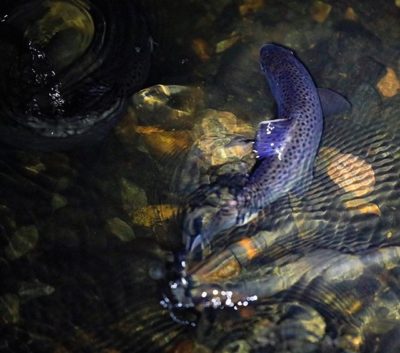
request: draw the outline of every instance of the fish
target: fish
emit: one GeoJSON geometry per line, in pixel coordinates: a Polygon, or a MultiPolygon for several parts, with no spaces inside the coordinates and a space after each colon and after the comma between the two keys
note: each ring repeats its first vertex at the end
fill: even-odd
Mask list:
{"type": "Polygon", "coordinates": [[[317,88],[311,75],[305,66],[292,50],[281,45],[273,43],[267,43],[260,48],[260,65],[277,107],[277,119],[263,121],[259,123],[253,145],[257,160],[254,166],[246,175],[235,176],[223,175],[213,183],[202,186],[191,195],[183,212],[183,239],[187,253],[193,257],[209,248],[212,241],[221,234],[234,228],[243,226],[256,218],[264,208],[291,192],[300,198],[308,190],[313,178],[313,167],[322,136],[324,116],[334,115],[350,109],[351,105],[347,99],[338,93],[329,89],[317,88]]]}

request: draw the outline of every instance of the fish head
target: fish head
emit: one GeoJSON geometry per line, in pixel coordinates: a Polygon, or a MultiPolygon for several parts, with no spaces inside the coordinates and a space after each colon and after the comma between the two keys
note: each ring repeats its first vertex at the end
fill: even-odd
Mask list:
{"type": "Polygon", "coordinates": [[[261,70],[264,74],[267,79],[268,83],[273,94],[278,90],[278,80],[290,76],[290,69],[293,65],[297,65],[296,62],[299,61],[295,57],[294,52],[289,49],[279,45],[276,45],[272,43],[269,43],[262,46],[260,50],[260,64],[261,70]]]}
{"type": "Polygon", "coordinates": [[[271,43],[267,43],[261,47],[260,52],[260,64],[262,72],[268,74],[272,71],[282,67],[282,62],[283,63],[287,60],[291,60],[294,55],[293,51],[280,45],[278,45],[271,43]]]}

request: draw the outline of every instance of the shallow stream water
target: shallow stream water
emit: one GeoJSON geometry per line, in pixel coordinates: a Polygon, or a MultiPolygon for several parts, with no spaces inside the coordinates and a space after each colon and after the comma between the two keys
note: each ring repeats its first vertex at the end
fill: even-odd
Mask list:
{"type": "Polygon", "coordinates": [[[332,1],[216,0],[210,1],[150,1],[145,8],[151,15],[153,49],[150,75],[143,90],[130,97],[126,113],[105,140],[66,152],[35,152],[1,145],[0,154],[0,352],[99,352],[103,353],[134,352],[317,352],[392,353],[400,351],[400,56],[400,3],[396,1],[332,1]],[[259,48],[266,42],[276,42],[293,49],[308,69],[319,87],[329,87],[346,96],[353,106],[350,112],[325,119],[323,135],[314,170],[314,182],[302,198],[289,194],[266,209],[254,222],[215,241],[202,259],[192,296],[211,295],[206,305],[171,313],[163,304],[175,255],[183,249],[180,212],[189,194],[214,177],[232,170],[250,170],[255,158],[245,144],[231,144],[237,136],[253,139],[258,122],[274,117],[274,102],[259,67],[259,48]],[[236,305],[220,305],[219,301],[229,292],[236,305]],[[226,249],[240,254],[222,262],[226,249]]]}

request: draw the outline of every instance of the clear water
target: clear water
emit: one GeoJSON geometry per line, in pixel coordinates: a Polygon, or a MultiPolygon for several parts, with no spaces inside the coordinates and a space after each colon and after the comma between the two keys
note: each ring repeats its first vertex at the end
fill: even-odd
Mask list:
{"type": "Polygon", "coordinates": [[[155,19],[153,68],[147,85],[164,84],[134,95],[127,113],[106,141],[98,145],[64,153],[23,152],[4,147],[0,151],[1,286],[0,293],[0,352],[397,352],[400,348],[399,222],[400,190],[400,90],[394,77],[380,83],[390,68],[400,78],[400,10],[393,1],[378,2],[335,1],[324,19],[324,5],[312,2],[215,0],[210,4],[195,0],[148,4],[155,19]],[[214,175],[231,169],[248,171],[254,161],[246,149],[228,149],[234,136],[252,137],[258,122],[274,116],[274,103],[259,69],[258,51],[263,43],[273,41],[293,48],[321,87],[329,87],[344,94],[352,102],[352,111],[326,120],[312,187],[301,199],[291,195],[275,203],[249,225],[215,241],[192,272],[199,276],[191,295],[206,293],[210,297],[193,310],[179,310],[174,321],[170,311],[160,304],[167,290],[173,254],[183,249],[179,213],[186,196],[214,175]],[[211,305],[231,291],[235,305],[211,305]],[[238,255],[222,263],[223,253],[234,248],[238,255]],[[176,318],[197,323],[190,326],[177,322],[176,318]],[[222,264],[224,274],[215,270],[222,264]]]}

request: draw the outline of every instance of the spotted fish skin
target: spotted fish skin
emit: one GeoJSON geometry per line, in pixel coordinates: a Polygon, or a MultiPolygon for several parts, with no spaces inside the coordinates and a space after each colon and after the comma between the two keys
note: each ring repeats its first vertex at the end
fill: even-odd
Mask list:
{"type": "Polygon", "coordinates": [[[277,104],[277,120],[264,121],[259,124],[254,149],[259,160],[249,177],[246,184],[238,198],[244,206],[239,215],[238,224],[251,217],[263,208],[291,191],[301,193],[305,190],[312,179],[312,169],[321,138],[323,127],[323,114],[318,91],[310,74],[293,52],[281,46],[273,44],[267,44],[261,48],[260,55],[261,69],[265,75],[274,98],[277,104]]]}
{"type": "Polygon", "coordinates": [[[317,88],[310,74],[302,63],[291,50],[276,44],[265,44],[260,51],[260,59],[261,69],[265,76],[277,105],[277,120],[262,121],[259,125],[254,143],[254,149],[258,159],[254,167],[240,185],[210,185],[207,191],[201,190],[201,197],[193,197],[185,212],[183,226],[184,240],[186,240],[186,251],[194,252],[196,248],[204,249],[215,236],[231,228],[244,225],[256,217],[262,209],[290,192],[300,195],[306,191],[312,179],[314,162],[320,142],[323,128],[323,110],[335,114],[349,108],[349,103],[343,97],[333,91],[317,88]],[[224,197],[221,197],[221,190],[225,190],[224,197]],[[213,200],[211,203],[198,200],[213,200]]]}

